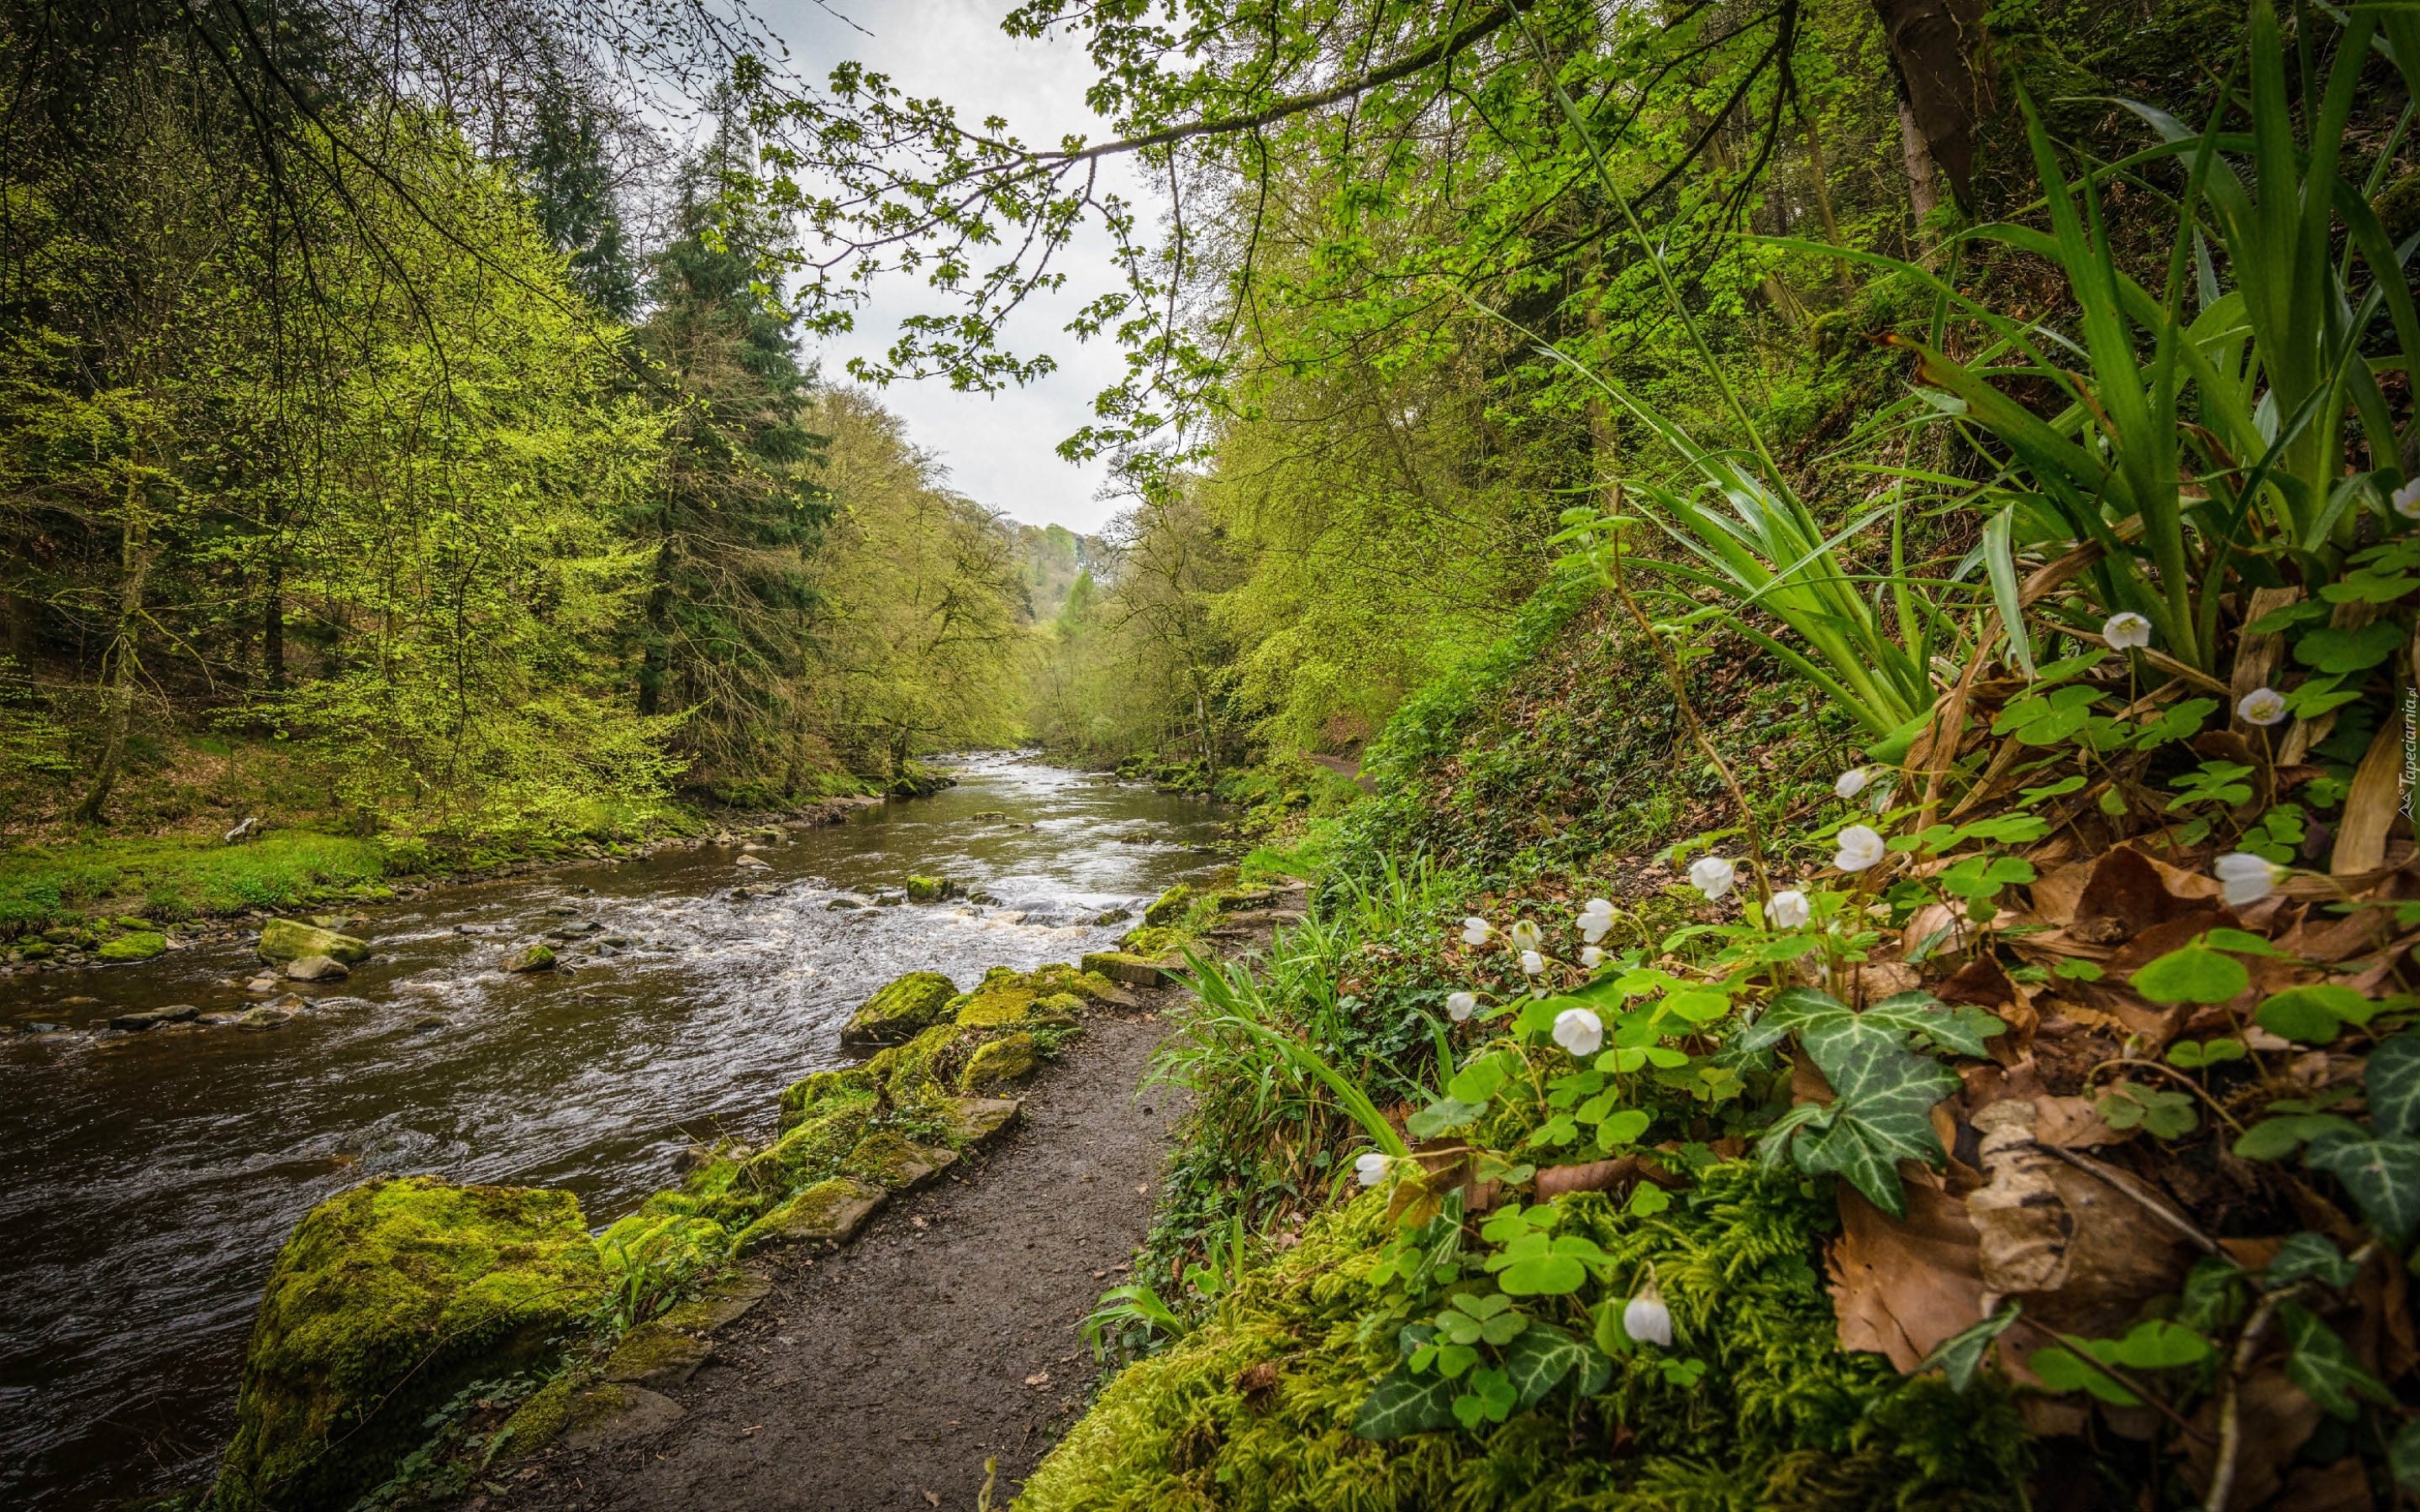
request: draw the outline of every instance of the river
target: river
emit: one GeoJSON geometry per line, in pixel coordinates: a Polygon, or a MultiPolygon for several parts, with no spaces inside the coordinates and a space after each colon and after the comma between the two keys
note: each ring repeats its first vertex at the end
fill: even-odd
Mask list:
{"type": "MultiPolygon", "coordinates": [[[[721,846],[432,891],[419,900],[356,909],[376,954],[344,982],[302,989],[310,1012],[271,1032],[182,1026],[132,1035],[0,1036],[0,1505],[86,1508],[204,1482],[232,1427],[237,1380],[262,1284],[278,1247],[312,1205],[371,1176],[429,1172],[464,1181],[565,1186],[599,1227],[675,1179],[677,1155],[691,1141],[770,1133],[780,1088],[809,1071],[847,1063],[836,1038],[850,1011],[882,982],[908,970],[939,970],[966,987],[995,964],[1025,968],[1108,948],[1128,925],[1091,921],[1211,869],[1218,819],[1209,805],[1007,756],[966,760],[958,787],[760,843],[768,872],[737,867],[738,850],[721,846]],[[506,951],[553,930],[592,924],[576,971],[513,978],[494,969],[506,951]],[[948,876],[1000,902],[832,908],[835,898],[901,892],[908,873],[948,876]],[[734,897],[741,883],[774,884],[770,896],[734,897]]],[[[169,1002],[240,1010],[255,965],[247,947],[180,951],[149,963],[0,981],[0,1021],[73,1023],[169,1002]]]]}

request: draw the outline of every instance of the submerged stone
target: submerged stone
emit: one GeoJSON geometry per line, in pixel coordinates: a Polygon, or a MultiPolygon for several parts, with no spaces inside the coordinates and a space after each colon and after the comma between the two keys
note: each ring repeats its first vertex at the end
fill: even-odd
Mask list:
{"type": "Polygon", "coordinates": [[[1034,1041],[1030,1034],[1016,1033],[983,1044],[970,1059],[959,1080],[959,1091],[977,1094],[1031,1076],[1039,1065],[1034,1041]]]}
{"type": "Polygon", "coordinates": [[[935,972],[916,972],[900,977],[882,987],[856,1011],[840,1035],[843,1046],[864,1047],[902,1043],[940,1021],[956,990],[950,979],[935,972]]]}
{"type": "Polygon", "coordinates": [[[195,1005],[169,1005],[164,1007],[116,1015],[109,1022],[112,1028],[132,1031],[141,1031],[170,1023],[190,1022],[199,1018],[201,1010],[195,1005]]]}
{"type": "Polygon", "coordinates": [[[282,963],[311,956],[326,956],[342,963],[358,964],[365,959],[370,951],[366,941],[295,920],[271,919],[263,926],[256,952],[265,961],[282,963]]]}
{"type": "Polygon", "coordinates": [[[341,963],[326,955],[311,955],[299,958],[286,964],[284,974],[287,980],[311,982],[346,980],[349,976],[349,968],[341,963]]]}
{"type": "Polygon", "coordinates": [[[907,897],[910,903],[929,903],[941,901],[954,895],[957,890],[956,887],[949,878],[911,876],[907,879],[907,897]]]}
{"type": "Polygon", "coordinates": [[[551,948],[541,944],[533,944],[506,957],[500,968],[506,973],[519,974],[553,970],[557,964],[555,953],[551,948]]]}
{"type": "Polygon", "coordinates": [[[471,1381],[534,1362],[583,1319],[606,1283],[575,1197],[562,1191],[456,1185],[422,1177],[374,1180],[323,1202],[305,1217],[278,1257],[267,1284],[242,1377],[236,1436],[225,1453],[213,1504],[279,1512],[346,1506],[391,1476],[396,1461],[423,1442],[427,1415],[471,1381]]]}

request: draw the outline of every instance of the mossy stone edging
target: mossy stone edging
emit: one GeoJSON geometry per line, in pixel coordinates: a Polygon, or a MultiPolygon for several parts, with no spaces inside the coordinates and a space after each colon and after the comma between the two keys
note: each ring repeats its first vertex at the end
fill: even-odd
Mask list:
{"type": "Polygon", "coordinates": [[[904,1042],[941,1021],[956,988],[948,977],[933,972],[915,972],[900,977],[876,992],[852,1015],[839,1036],[844,1048],[870,1048],[904,1042]]]}
{"type": "Polygon", "coordinates": [[[377,1180],[330,1198],[306,1215],[277,1257],[267,1284],[242,1376],[236,1435],[225,1453],[212,1504],[231,1512],[280,1512],[346,1505],[388,1477],[396,1461],[422,1443],[427,1412],[476,1377],[535,1360],[563,1334],[581,1324],[607,1286],[575,1196],[563,1191],[461,1185],[418,1177],[377,1180]]]}

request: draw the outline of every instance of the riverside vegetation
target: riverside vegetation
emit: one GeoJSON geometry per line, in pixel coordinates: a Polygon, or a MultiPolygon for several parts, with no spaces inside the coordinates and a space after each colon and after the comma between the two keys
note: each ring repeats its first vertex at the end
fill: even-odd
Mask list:
{"type": "MultiPolygon", "coordinates": [[[[1133,356],[1071,453],[1115,449],[1130,508],[1024,638],[1014,721],[1060,752],[1249,804],[1241,885],[1309,878],[1317,907],[1254,961],[1185,957],[1198,1005],[1158,1063],[1195,1104],[1134,1281],[1106,1293],[1087,1328],[1113,1372],[1017,1501],[1032,1507],[2363,1507],[2420,1497],[2410,1258],[2420,1226],[2420,854],[2403,808],[2420,583],[2420,467],[2412,389],[2420,21],[2408,7],[1828,4],[1080,8],[1035,0],[1006,29],[1084,39],[1115,140],[1039,149],[853,68],[814,89],[753,61],[723,69],[725,118],[763,149],[721,162],[709,218],[808,329],[843,329],[859,281],[919,269],[960,313],[916,319],[864,379],[939,375],[976,390],[1047,370],[1000,344],[1008,312],[1056,279],[1048,255],[1097,214],[1126,275],[1075,322],[1133,356]],[[1157,245],[1093,169],[1126,154],[1174,196],[1157,245]]],[[[642,577],[660,612],[623,660],[633,714],[597,755],[648,768],[691,587],[642,577]]],[[[829,1086],[836,1107],[884,1109],[920,1036],[829,1086]]],[[[730,1242],[771,1212],[664,1205],[646,1220],[730,1242]]],[[[1180,954],[1212,921],[1171,909],[1137,946],[1180,954]]],[[[695,761],[731,762],[735,737],[703,701],[696,717],[695,761]]],[[[384,824],[436,789],[418,769],[376,792],[384,824]]],[[[770,440],[800,414],[776,384],[755,412],[770,440]]],[[[553,645],[517,597],[486,621],[553,645]]],[[[357,761],[373,719],[324,748],[357,761]]]]}

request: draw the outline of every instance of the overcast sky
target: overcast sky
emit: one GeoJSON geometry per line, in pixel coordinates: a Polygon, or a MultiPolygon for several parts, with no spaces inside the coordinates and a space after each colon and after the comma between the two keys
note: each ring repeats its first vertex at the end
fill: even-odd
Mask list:
{"type": "MultiPolygon", "coordinates": [[[[1106,239],[1096,235],[1069,249],[1067,287],[1054,298],[1040,298],[1011,324],[1007,345],[1022,356],[1047,350],[1060,369],[1038,383],[988,396],[952,391],[945,380],[897,383],[879,393],[880,401],[905,418],[915,443],[941,455],[957,489],[1022,521],[1095,532],[1118,506],[1094,499],[1107,471],[1101,462],[1074,466],[1059,458],[1054,447],[1092,418],[1091,399],[1124,369],[1120,348],[1105,339],[1083,345],[1061,329],[1085,301],[1118,281],[1106,239]]],[[[970,125],[996,113],[1027,143],[1052,143],[1068,131],[1100,140],[1105,127],[1083,104],[1092,68],[1078,42],[1011,39],[998,25],[1015,0],[829,0],[830,10],[810,0],[755,0],[753,9],[790,46],[792,68],[818,84],[840,62],[853,59],[887,75],[908,95],[947,99],[970,125]]],[[[918,277],[878,285],[858,315],[856,332],[814,349],[829,381],[847,381],[845,362],[853,355],[878,358],[891,343],[902,315],[945,308],[918,277]]]]}

